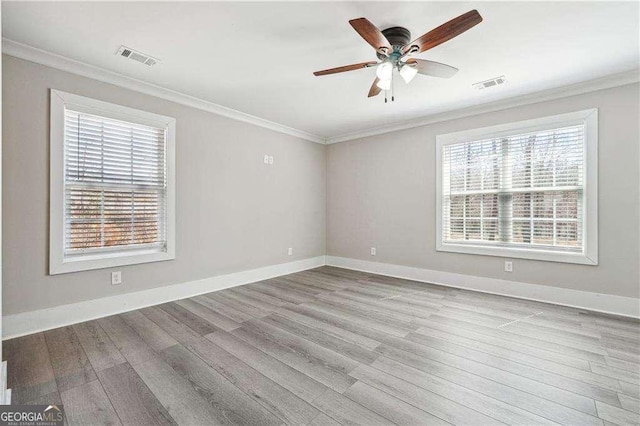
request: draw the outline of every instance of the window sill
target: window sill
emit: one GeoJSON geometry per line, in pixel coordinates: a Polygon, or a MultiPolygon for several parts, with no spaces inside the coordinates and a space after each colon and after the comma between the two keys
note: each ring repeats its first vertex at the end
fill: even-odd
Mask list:
{"type": "Polygon", "coordinates": [[[51,261],[49,268],[49,274],[52,275],[106,268],[145,263],[171,260],[175,259],[175,254],[170,252],[161,252],[150,250],[141,250],[137,251],[132,251],[108,253],[82,256],[64,259],[60,261],[51,261]]]}
{"type": "Polygon", "coordinates": [[[462,244],[450,243],[443,243],[437,246],[436,251],[470,254],[501,257],[514,258],[576,264],[591,265],[598,265],[597,255],[590,255],[583,253],[560,252],[538,249],[502,247],[462,244]]]}

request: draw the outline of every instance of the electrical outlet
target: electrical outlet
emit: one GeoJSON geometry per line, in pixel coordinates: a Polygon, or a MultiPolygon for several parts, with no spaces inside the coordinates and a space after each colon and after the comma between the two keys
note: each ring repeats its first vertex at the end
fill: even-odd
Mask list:
{"type": "Polygon", "coordinates": [[[269,156],[268,159],[268,163],[269,165],[273,165],[274,163],[274,158],[273,156],[269,156]]]}
{"type": "Polygon", "coordinates": [[[111,284],[114,285],[118,285],[122,284],[122,278],[121,271],[111,272],[111,284]]]}
{"type": "Polygon", "coordinates": [[[376,255],[376,248],[374,247],[372,247],[370,251],[371,255],[374,256],[376,255]]]}
{"type": "Polygon", "coordinates": [[[269,164],[269,156],[265,154],[264,157],[263,161],[264,163],[265,164],[269,164]]]}
{"type": "Polygon", "coordinates": [[[288,248],[288,255],[291,256],[293,255],[293,248],[288,248]]]}
{"type": "Polygon", "coordinates": [[[504,271],[507,272],[513,272],[513,265],[512,261],[505,261],[504,264],[504,271]]]}

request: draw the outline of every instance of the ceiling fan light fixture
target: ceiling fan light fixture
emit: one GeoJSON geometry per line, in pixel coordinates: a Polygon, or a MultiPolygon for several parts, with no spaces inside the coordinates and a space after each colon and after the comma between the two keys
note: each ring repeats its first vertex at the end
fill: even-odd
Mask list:
{"type": "Polygon", "coordinates": [[[389,62],[384,62],[379,65],[378,66],[376,72],[377,77],[382,81],[390,81],[392,77],[393,69],[393,64],[389,62]]]}
{"type": "Polygon", "coordinates": [[[368,94],[369,98],[379,95],[381,91],[385,89],[385,102],[387,102],[387,91],[391,90],[391,102],[394,100],[392,79],[395,67],[408,85],[417,73],[429,76],[448,78],[454,75],[458,70],[457,68],[431,61],[410,58],[406,59],[410,55],[424,52],[460,35],[480,23],[483,19],[477,10],[471,10],[445,23],[410,42],[410,31],[403,27],[391,27],[382,31],[364,17],[350,20],[350,24],[353,28],[376,52],[377,61],[364,62],[313,72],[317,76],[321,76],[363,69],[376,66],[376,77],[369,90],[368,94]]]}
{"type": "Polygon", "coordinates": [[[390,90],[391,88],[391,79],[385,80],[381,79],[377,82],[376,86],[383,90],[390,90]]]}
{"type": "Polygon", "coordinates": [[[405,83],[409,84],[415,76],[417,74],[418,70],[414,67],[411,66],[407,64],[404,64],[400,70],[400,74],[403,79],[404,79],[405,83]]]}

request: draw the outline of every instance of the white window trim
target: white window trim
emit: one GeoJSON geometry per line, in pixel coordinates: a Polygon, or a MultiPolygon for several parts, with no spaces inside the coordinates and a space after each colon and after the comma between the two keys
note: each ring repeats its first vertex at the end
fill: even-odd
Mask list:
{"type": "Polygon", "coordinates": [[[598,146],[598,109],[590,109],[581,111],[470,130],[436,136],[436,251],[506,257],[591,265],[598,265],[598,184],[597,164],[598,146]],[[538,249],[491,246],[479,244],[466,244],[448,243],[443,241],[442,210],[443,204],[442,177],[442,155],[444,146],[452,144],[546,130],[580,124],[585,124],[584,143],[584,163],[586,171],[584,186],[584,218],[583,234],[584,244],[582,253],[567,253],[538,249]]]}
{"type": "Polygon", "coordinates": [[[50,228],[49,269],[50,275],[167,260],[175,259],[175,130],[176,122],[175,118],[164,116],[51,89],[50,94],[50,228]],[[152,126],[166,128],[166,156],[167,172],[166,211],[166,251],[162,252],[128,249],[121,251],[64,259],[64,118],[66,106],[79,111],[119,120],[152,126]]]}

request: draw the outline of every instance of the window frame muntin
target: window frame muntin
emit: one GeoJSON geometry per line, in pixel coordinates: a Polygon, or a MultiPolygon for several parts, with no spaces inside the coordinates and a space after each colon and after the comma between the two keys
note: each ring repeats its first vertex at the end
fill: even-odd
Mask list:
{"type": "Polygon", "coordinates": [[[598,265],[598,170],[598,109],[591,109],[515,122],[451,133],[436,136],[436,251],[504,257],[592,265],[598,265]],[[444,195],[442,184],[444,179],[443,148],[448,145],[511,136],[548,130],[580,124],[584,125],[583,158],[584,170],[583,223],[582,227],[583,237],[583,249],[581,253],[539,249],[471,243],[453,243],[444,241],[443,217],[444,195]]]}
{"type": "Polygon", "coordinates": [[[57,90],[51,88],[50,93],[50,206],[49,271],[50,275],[89,270],[175,259],[175,136],[176,122],[175,118],[144,111],[98,100],[57,90]],[[65,177],[65,149],[64,145],[65,115],[66,108],[103,117],[155,127],[165,128],[166,158],[166,205],[165,209],[166,243],[165,251],[150,250],[146,248],[134,249],[128,246],[118,250],[81,256],[65,257],[64,250],[65,226],[65,177]]]}

